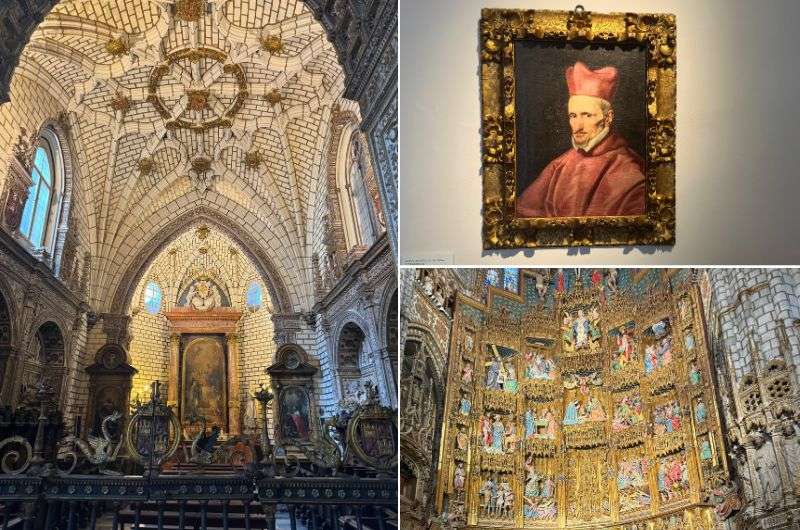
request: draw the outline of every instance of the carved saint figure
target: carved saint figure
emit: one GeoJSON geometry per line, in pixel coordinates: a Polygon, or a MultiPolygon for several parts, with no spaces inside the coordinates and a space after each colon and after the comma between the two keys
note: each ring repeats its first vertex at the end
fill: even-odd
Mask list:
{"type": "Polygon", "coordinates": [[[496,505],[497,497],[497,486],[490,476],[484,483],[480,491],[484,500],[484,508],[487,514],[493,512],[496,505]]]}
{"type": "Polygon", "coordinates": [[[691,362],[690,366],[689,377],[690,382],[692,385],[696,385],[700,384],[702,376],[700,371],[695,362],[691,362]]]}
{"type": "Polygon", "coordinates": [[[495,415],[495,419],[492,425],[492,441],[491,452],[500,454],[504,453],[503,449],[504,445],[505,431],[505,427],[499,415],[495,415]]]}
{"type": "Polygon", "coordinates": [[[533,437],[536,433],[536,414],[532,409],[528,409],[525,413],[525,437],[529,438],[533,437]]]}
{"type": "Polygon", "coordinates": [[[468,384],[472,382],[473,368],[471,363],[467,362],[463,367],[462,376],[462,383],[468,384]]]}
{"type": "Polygon", "coordinates": [[[463,415],[469,415],[471,410],[471,404],[470,402],[466,397],[462,397],[460,403],[460,413],[463,415]]]}
{"type": "Polygon", "coordinates": [[[580,420],[578,412],[579,402],[578,400],[573,400],[567,404],[565,410],[565,414],[563,422],[564,426],[579,424],[580,420]]]}
{"type": "Polygon", "coordinates": [[[454,475],[454,480],[453,484],[456,491],[461,491],[464,489],[465,481],[465,471],[463,462],[459,462],[455,470],[454,475]]]}
{"type": "Polygon", "coordinates": [[[456,445],[459,450],[466,450],[468,445],[468,437],[463,428],[460,426],[458,432],[456,436],[456,445]]]}
{"type": "Polygon", "coordinates": [[[695,414],[695,419],[696,423],[705,423],[707,416],[707,410],[704,402],[701,397],[696,403],[694,412],[695,414]]]}
{"type": "Polygon", "coordinates": [[[767,508],[776,506],[781,503],[783,496],[782,488],[775,454],[773,450],[772,442],[762,432],[756,432],[753,436],[753,443],[756,448],[754,465],[760,482],[764,504],[767,508]]]}
{"type": "Polygon", "coordinates": [[[199,280],[190,287],[186,297],[186,305],[191,308],[200,311],[207,311],[222,305],[221,297],[216,287],[208,281],[204,280],[199,280]]]}

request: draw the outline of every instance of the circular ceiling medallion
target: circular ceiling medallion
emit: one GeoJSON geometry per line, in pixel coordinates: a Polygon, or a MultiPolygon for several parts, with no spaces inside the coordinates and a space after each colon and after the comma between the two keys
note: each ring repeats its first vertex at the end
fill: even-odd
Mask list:
{"type": "Polygon", "coordinates": [[[229,58],[225,52],[211,48],[199,47],[177,50],[168,54],[163,62],[153,68],[149,81],[147,99],[166,122],[167,129],[187,129],[204,131],[215,127],[231,127],[234,118],[248,95],[246,75],[241,65],[224,63],[229,58]],[[224,76],[231,80],[234,87],[234,94],[225,94],[224,87],[232,83],[220,78],[224,76]]]}

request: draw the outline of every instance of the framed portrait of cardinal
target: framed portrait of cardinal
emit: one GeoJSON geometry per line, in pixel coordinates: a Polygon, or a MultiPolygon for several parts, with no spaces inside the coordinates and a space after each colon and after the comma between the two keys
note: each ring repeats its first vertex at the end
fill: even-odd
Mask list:
{"type": "Polygon", "coordinates": [[[675,132],[676,57],[675,16],[668,14],[593,14],[579,6],[573,11],[548,11],[484,9],[480,21],[484,245],[486,249],[530,247],[613,245],[673,245],[675,241],[675,132]]]}

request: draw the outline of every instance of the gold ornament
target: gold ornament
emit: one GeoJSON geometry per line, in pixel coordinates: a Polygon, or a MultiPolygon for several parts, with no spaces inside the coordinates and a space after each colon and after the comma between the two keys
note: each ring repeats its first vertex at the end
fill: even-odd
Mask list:
{"type": "Polygon", "coordinates": [[[264,160],[263,155],[257,150],[245,153],[244,164],[247,169],[256,169],[260,167],[264,160]]]}
{"type": "Polygon", "coordinates": [[[282,52],[284,48],[282,41],[279,35],[268,35],[261,38],[261,46],[263,50],[267,51],[272,54],[277,54],[282,52]]]}
{"type": "Polygon", "coordinates": [[[112,99],[110,103],[111,108],[115,111],[122,111],[124,115],[130,110],[131,104],[130,99],[119,93],[117,93],[112,99]]]}
{"type": "Polygon", "coordinates": [[[138,163],[138,169],[141,176],[149,175],[154,171],[155,167],[155,163],[151,157],[141,159],[138,163]]]}
{"type": "Polygon", "coordinates": [[[194,171],[201,173],[209,170],[211,166],[211,159],[204,157],[196,157],[191,162],[191,166],[194,171]]]}
{"type": "Polygon", "coordinates": [[[178,0],[175,4],[176,17],[181,20],[189,22],[193,22],[197,21],[202,17],[205,6],[205,0],[178,0]]]}
{"type": "Polygon", "coordinates": [[[265,95],[265,99],[272,105],[276,105],[282,101],[282,95],[278,89],[272,89],[269,93],[265,95]]]}
{"type": "Polygon", "coordinates": [[[106,52],[115,57],[121,56],[127,53],[130,49],[125,39],[121,37],[117,38],[113,38],[106,43],[105,48],[106,52]]]}
{"type": "Polygon", "coordinates": [[[209,106],[209,93],[205,90],[187,90],[188,102],[187,108],[193,111],[201,111],[207,109],[209,106]]]}

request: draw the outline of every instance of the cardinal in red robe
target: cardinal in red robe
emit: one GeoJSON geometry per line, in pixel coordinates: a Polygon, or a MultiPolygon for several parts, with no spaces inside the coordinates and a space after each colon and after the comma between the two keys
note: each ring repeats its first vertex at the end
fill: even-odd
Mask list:
{"type": "Polygon", "coordinates": [[[579,62],[566,69],[566,79],[570,96],[568,106],[573,148],[550,162],[540,174],[517,199],[516,210],[519,217],[556,217],[640,215],[645,213],[645,189],[644,166],[642,158],[628,146],[624,139],[612,131],[613,109],[611,104],[617,81],[617,70],[613,66],[590,71],[583,63],[579,62]]]}

